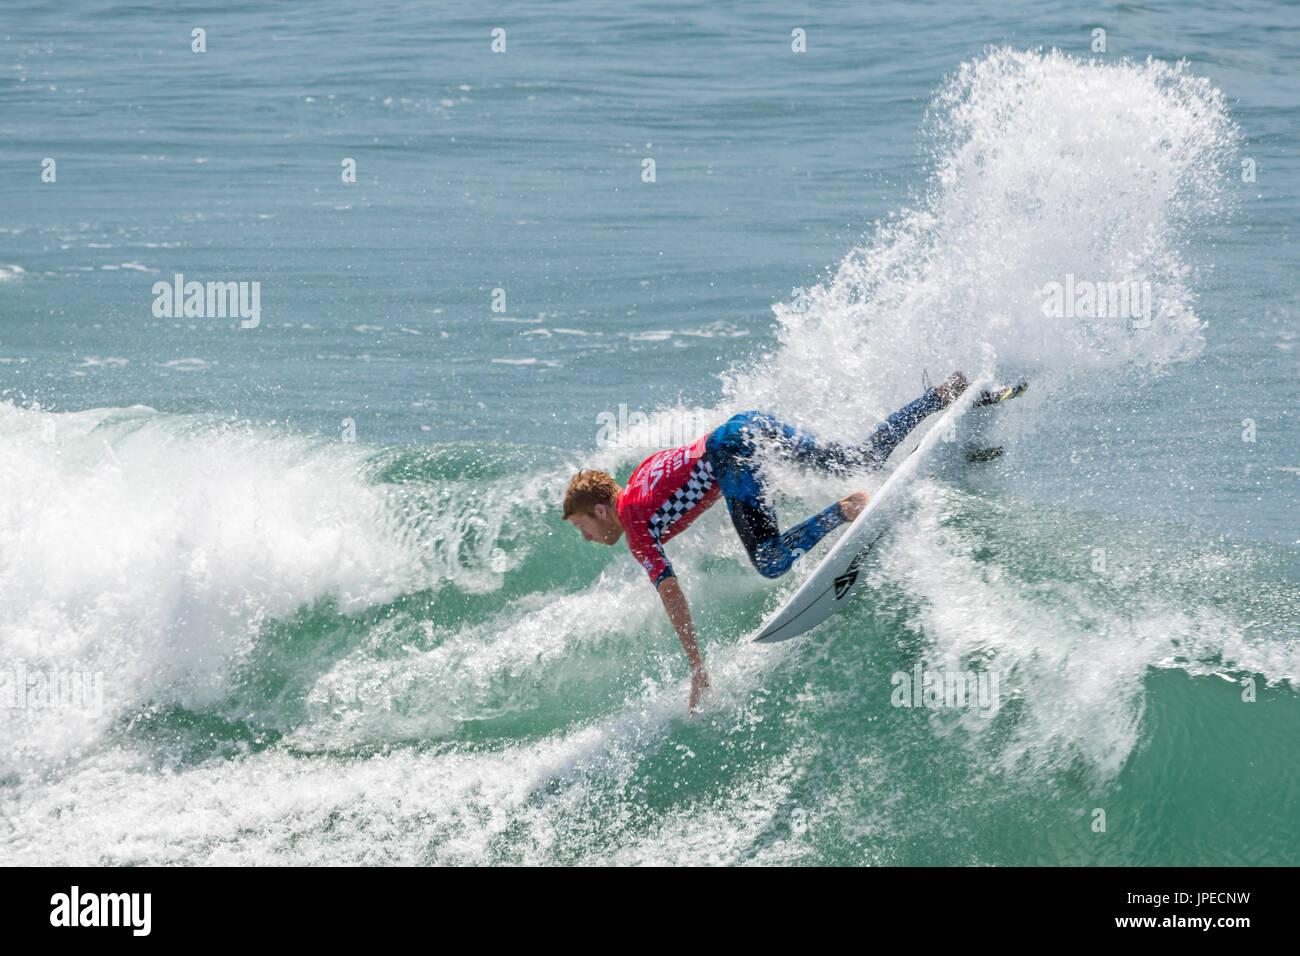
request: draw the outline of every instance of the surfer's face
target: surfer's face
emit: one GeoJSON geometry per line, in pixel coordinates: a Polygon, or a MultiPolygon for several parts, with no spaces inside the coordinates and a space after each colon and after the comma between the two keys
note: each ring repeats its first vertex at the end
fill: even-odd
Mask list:
{"type": "Polygon", "coordinates": [[[614,511],[605,504],[596,504],[592,513],[576,512],[567,519],[576,526],[586,540],[611,545],[617,542],[621,536],[623,530],[614,511]]]}

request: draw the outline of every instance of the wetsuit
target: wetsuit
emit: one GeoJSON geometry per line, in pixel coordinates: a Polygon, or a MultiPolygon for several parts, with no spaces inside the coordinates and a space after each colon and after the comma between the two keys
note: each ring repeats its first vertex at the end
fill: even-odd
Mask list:
{"type": "Polygon", "coordinates": [[[935,389],[930,390],[888,418],[860,446],[817,442],[811,434],[781,422],[766,413],[751,411],[735,415],[719,428],[691,444],[655,453],[636,468],[615,505],[630,549],[656,587],[673,572],[662,545],[684,529],[719,498],[725,496],[734,526],[755,568],[766,577],[776,577],[786,572],[797,558],[847,519],[838,502],[783,534],[779,532],[776,513],[765,499],[764,476],[754,453],[761,448],[771,449],[780,457],[836,474],[881,467],[897,444],[925,417],[944,406],[935,389]]]}

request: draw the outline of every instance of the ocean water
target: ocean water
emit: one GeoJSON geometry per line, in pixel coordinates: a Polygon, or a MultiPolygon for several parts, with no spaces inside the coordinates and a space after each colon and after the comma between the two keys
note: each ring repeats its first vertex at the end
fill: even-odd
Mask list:
{"type": "MultiPolygon", "coordinates": [[[[1300,439],[1294,229],[1300,210],[1295,8],[1284,3],[1131,5],[999,4],[151,4],[76,0],[66,4],[8,3],[0,14],[0,859],[5,864],[1293,864],[1300,862],[1300,439]],[[714,687],[700,715],[687,716],[687,664],[655,594],[624,548],[585,544],[558,511],[570,475],[597,466],[623,479],[655,448],[691,440],[742,409],[757,408],[847,442],[952,369],[1031,380],[1025,396],[978,415],[1001,460],[927,475],[866,568],[868,586],[835,621],[788,644],[754,645],[748,639],[812,566],[768,582],[750,568],[721,506],[668,545],[697,622],[714,687]],[[179,272],[189,281],[259,283],[258,317],[169,314],[155,299],[179,272]],[[1069,282],[1137,282],[1150,310],[1125,317],[1048,313],[1045,290],[1069,282]],[[998,681],[989,706],[901,706],[900,692],[922,674],[998,681]]],[[[842,480],[775,469],[783,525],[852,490],[842,480]]]]}

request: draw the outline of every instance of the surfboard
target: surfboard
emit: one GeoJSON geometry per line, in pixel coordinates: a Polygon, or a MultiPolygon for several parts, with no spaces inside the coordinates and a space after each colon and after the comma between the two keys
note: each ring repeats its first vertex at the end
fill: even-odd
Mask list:
{"type": "Polygon", "coordinates": [[[992,381],[986,378],[972,383],[926,430],[923,422],[889,458],[899,463],[814,571],[766,623],[754,638],[756,642],[779,642],[795,637],[822,623],[844,607],[863,582],[862,568],[875,544],[886,531],[908,498],[907,486],[917,474],[945,455],[955,456],[960,452],[956,443],[957,425],[992,381]]]}

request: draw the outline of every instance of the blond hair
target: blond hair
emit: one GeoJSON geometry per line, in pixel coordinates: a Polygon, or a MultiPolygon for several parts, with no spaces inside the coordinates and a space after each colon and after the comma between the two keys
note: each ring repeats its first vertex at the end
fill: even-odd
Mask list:
{"type": "Polygon", "coordinates": [[[575,475],[568,486],[563,507],[563,517],[567,519],[578,512],[593,514],[595,504],[605,504],[613,508],[621,489],[611,476],[603,472],[595,470],[585,470],[575,475]]]}

